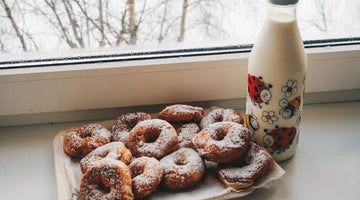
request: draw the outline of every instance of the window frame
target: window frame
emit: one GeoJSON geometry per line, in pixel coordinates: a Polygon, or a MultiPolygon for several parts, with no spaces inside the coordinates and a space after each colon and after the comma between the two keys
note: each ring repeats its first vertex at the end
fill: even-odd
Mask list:
{"type": "MultiPolygon", "coordinates": [[[[1,63],[0,76],[0,117],[48,113],[124,107],[134,106],[164,104],[182,102],[207,101],[229,99],[242,99],[246,97],[246,85],[247,61],[251,45],[223,47],[185,50],[181,49],[176,52],[155,52],[158,57],[151,55],[128,56],[107,55],[111,60],[92,56],[90,60],[80,59],[81,63],[69,63],[60,59],[57,64],[50,60],[34,60],[30,62],[23,62],[1,63]]],[[[306,50],[308,57],[308,75],[306,83],[306,93],[319,93],[341,91],[347,91],[351,92],[359,90],[360,64],[360,37],[345,41],[305,41],[306,50]]],[[[319,97],[314,103],[328,100],[319,97]]],[[[355,95],[357,100],[359,95],[355,95]]]]}

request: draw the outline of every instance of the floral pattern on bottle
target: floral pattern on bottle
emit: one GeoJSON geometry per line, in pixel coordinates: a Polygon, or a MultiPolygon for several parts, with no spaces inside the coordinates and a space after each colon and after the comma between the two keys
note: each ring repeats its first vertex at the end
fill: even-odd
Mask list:
{"type": "Polygon", "coordinates": [[[283,86],[281,90],[285,95],[287,97],[291,97],[291,96],[296,94],[298,90],[297,83],[298,82],[290,79],[285,86],[283,86]]]}
{"type": "Polygon", "coordinates": [[[271,154],[275,153],[280,154],[285,151],[292,145],[296,135],[297,131],[298,130],[294,127],[289,127],[291,128],[275,126],[275,129],[270,130],[268,129],[264,129],[264,132],[266,132],[266,134],[263,138],[263,142],[265,147],[271,154]]]}
{"type": "Polygon", "coordinates": [[[251,100],[255,106],[259,106],[259,108],[263,108],[261,104],[268,104],[271,99],[272,95],[271,96],[270,88],[272,88],[272,86],[271,84],[267,84],[263,81],[261,76],[258,77],[248,74],[248,94],[251,99],[251,100]]]}
{"type": "Polygon", "coordinates": [[[278,117],[276,115],[275,117],[275,112],[273,111],[263,111],[262,114],[262,118],[261,116],[262,121],[266,122],[271,125],[275,123],[274,122],[278,121],[278,117]]]}

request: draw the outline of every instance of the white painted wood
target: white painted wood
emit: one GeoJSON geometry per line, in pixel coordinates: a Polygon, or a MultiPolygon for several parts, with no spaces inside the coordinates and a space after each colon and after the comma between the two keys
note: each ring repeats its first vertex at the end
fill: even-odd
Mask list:
{"type": "MultiPolygon", "coordinates": [[[[99,64],[90,64],[33,68],[6,70],[0,70],[0,116],[55,112],[121,107],[182,102],[215,100],[222,99],[243,98],[246,94],[247,53],[241,54],[232,54],[208,56],[183,57],[175,58],[120,62],[107,62],[99,64]]],[[[305,92],[321,92],[360,89],[360,45],[352,45],[327,48],[308,49],[309,66],[305,92]]]]}

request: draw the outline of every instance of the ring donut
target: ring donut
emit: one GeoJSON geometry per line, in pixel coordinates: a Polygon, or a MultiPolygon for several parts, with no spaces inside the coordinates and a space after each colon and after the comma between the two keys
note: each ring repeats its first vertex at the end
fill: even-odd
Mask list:
{"type": "Polygon", "coordinates": [[[88,154],[83,158],[81,159],[80,163],[81,171],[84,173],[98,162],[104,158],[109,159],[119,160],[125,163],[125,164],[129,164],[132,157],[130,150],[128,150],[122,142],[112,142],[99,147],[88,154]]]}
{"type": "Polygon", "coordinates": [[[214,110],[209,113],[202,119],[200,123],[200,127],[203,129],[207,126],[214,123],[219,122],[226,121],[233,122],[241,124],[244,124],[244,120],[240,113],[232,109],[226,109],[220,108],[214,110]]]}
{"type": "Polygon", "coordinates": [[[202,158],[197,154],[195,150],[188,148],[182,148],[161,159],[160,162],[164,170],[164,179],[162,183],[162,186],[168,189],[173,190],[179,190],[191,187],[198,183],[204,175],[206,166],[202,158]]]}
{"type": "Polygon", "coordinates": [[[151,119],[139,122],[131,131],[127,143],[128,148],[129,148],[134,156],[139,157],[143,156],[154,157],[157,159],[159,159],[165,156],[178,149],[178,137],[176,132],[174,128],[167,122],[163,120],[159,119],[151,119]]]}
{"type": "Polygon", "coordinates": [[[169,122],[181,122],[179,121],[188,122],[192,121],[196,122],[200,122],[203,117],[204,113],[204,109],[200,107],[195,107],[188,105],[176,104],[167,107],[158,114],[158,118],[161,119],[165,120],[169,122]]]}
{"type": "Polygon", "coordinates": [[[139,122],[144,120],[151,119],[151,117],[149,114],[142,112],[137,112],[133,113],[129,113],[119,116],[116,120],[112,128],[111,135],[112,137],[112,141],[118,141],[122,142],[126,145],[129,134],[129,133],[134,126],[139,122]]]}
{"type": "Polygon", "coordinates": [[[67,130],[67,132],[64,137],[63,143],[63,147],[66,153],[71,156],[76,157],[83,157],[98,147],[99,147],[110,142],[111,138],[111,134],[107,129],[102,126],[98,124],[89,124],[67,130]]]}
{"type": "Polygon", "coordinates": [[[106,199],[119,200],[129,200],[134,198],[132,191],[132,182],[129,168],[122,162],[117,160],[109,159],[104,159],[99,162],[90,169],[82,176],[80,186],[80,194],[81,200],[102,200],[106,199]]]}
{"type": "Polygon", "coordinates": [[[160,164],[159,161],[154,158],[147,157],[143,157],[137,158],[133,160],[129,166],[131,172],[132,182],[132,187],[135,198],[144,198],[149,195],[157,189],[160,183],[163,176],[163,169],[160,164]]]}
{"type": "Polygon", "coordinates": [[[254,143],[252,143],[247,153],[243,157],[232,163],[226,164],[222,164],[218,166],[218,175],[221,181],[227,186],[238,190],[248,188],[254,185],[255,181],[261,177],[265,176],[272,170],[274,166],[274,162],[271,156],[264,148],[259,146],[254,143]]]}
{"type": "Polygon", "coordinates": [[[250,131],[242,125],[237,123],[231,122],[216,122],[218,123],[211,124],[201,131],[194,137],[193,142],[197,151],[199,155],[204,157],[208,160],[219,163],[225,163],[230,162],[240,157],[244,154],[248,147],[250,143],[250,131]]]}

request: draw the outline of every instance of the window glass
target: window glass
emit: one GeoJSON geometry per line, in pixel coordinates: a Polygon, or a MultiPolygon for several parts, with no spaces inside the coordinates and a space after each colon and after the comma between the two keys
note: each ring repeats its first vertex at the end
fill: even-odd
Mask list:
{"type": "MultiPolygon", "coordinates": [[[[51,52],[54,57],[63,55],[70,50],[77,50],[69,52],[81,52],[86,54],[103,50],[108,52],[137,50],[142,51],[184,48],[208,47],[245,44],[253,43],[266,15],[266,0],[120,0],[0,0],[0,57],[2,61],[10,59],[12,54],[16,58],[28,55],[23,52],[32,52],[36,54],[51,52]]],[[[300,0],[298,4],[298,17],[300,30],[304,40],[356,37],[360,37],[360,0],[300,0]]]]}

